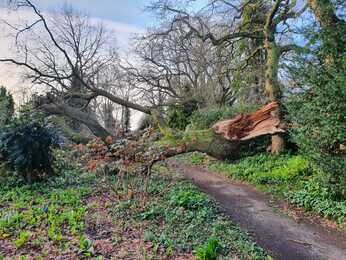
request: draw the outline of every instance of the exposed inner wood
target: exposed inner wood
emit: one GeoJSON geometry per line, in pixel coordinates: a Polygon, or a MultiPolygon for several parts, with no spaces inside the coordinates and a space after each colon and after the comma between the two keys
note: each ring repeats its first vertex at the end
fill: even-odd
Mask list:
{"type": "Polygon", "coordinates": [[[285,131],[284,125],[281,122],[275,115],[275,112],[279,107],[277,102],[272,102],[267,105],[252,113],[246,114],[241,114],[232,119],[221,121],[214,124],[212,128],[216,134],[222,135],[225,139],[232,141],[244,141],[255,138],[259,136],[270,134],[284,133],[285,131]]]}

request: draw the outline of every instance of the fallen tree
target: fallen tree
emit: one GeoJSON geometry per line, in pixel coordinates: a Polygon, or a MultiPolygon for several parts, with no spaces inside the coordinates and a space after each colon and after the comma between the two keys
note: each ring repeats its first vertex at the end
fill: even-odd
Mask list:
{"type": "MultiPolygon", "coordinates": [[[[105,139],[110,133],[91,115],[84,111],[87,105],[94,99],[98,97],[106,98],[113,103],[151,115],[155,115],[155,109],[131,102],[126,98],[118,96],[118,91],[124,82],[118,79],[123,77],[116,68],[118,68],[118,58],[114,46],[110,49],[102,44],[107,38],[102,27],[95,27],[80,15],[73,15],[70,10],[64,10],[58,17],[64,18],[56,20],[46,19],[44,15],[31,0],[10,0],[10,6],[14,9],[27,8],[32,11],[36,19],[31,23],[20,26],[10,25],[16,35],[16,44],[23,42],[21,52],[23,57],[19,59],[14,59],[10,57],[0,58],[0,62],[9,63],[24,68],[28,77],[34,83],[46,86],[56,97],[49,102],[42,104],[40,108],[48,115],[62,115],[84,124],[92,131],[95,136],[105,139]],[[21,36],[27,33],[31,36],[36,34],[32,29],[38,27],[45,33],[46,37],[31,37],[37,40],[31,43],[31,49],[26,39],[20,40],[21,36]],[[112,77],[101,72],[108,70],[112,71],[112,77]],[[78,108],[72,103],[83,104],[78,108]],[[82,28],[79,24],[86,24],[82,28]],[[101,53],[110,53],[102,56],[101,53]]],[[[260,30],[249,30],[235,26],[226,34],[219,38],[210,31],[205,34],[194,25],[194,19],[201,20],[167,5],[163,7],[178,15],[170,22],[170,30],[159,34],[168,34],[178,25],[183,25],[187,28],[186,37],[197,38],[203,41],[210,41],[215,47],[243,39],[257,39],[262,42],[261,46],[266,52],[265,90],[269,101],[277,102],[276,109],[270,111],[271,117],[277,117],[277,121],[281,119],[280,102],[281,92],[278,82],[278,73],[279,61],[282,54],[295,48],[290,45],[279,46],[275,40],[279,24],[290,18],[299,16],[306,8],[297,12],[293,10],[296,4],[291,4],[278,0],[269,5],[265,15],[265,22],[260,30]]],[[[217,149],[211,153],[223,158],[224,153],[228,154],[230,144],[214,132],[209,132],[209,139],[212,146],[223,147],[225,151],[210,147],[202,141],[200,145],[194,144],[193,149],[206,150],[217,149]]],[[[279,153],[283,151],[285,145],[278,129],[268,129],[263,125],[263,133],[254,131],[248,138],[254,138],[258,134],[272,134],[272,153],[279,153]]],[[[165,93],[167,88],[160,84],[160,77],[158,77],[159,92],[165,93]]],[[[243,11],[243,4],[239,4],[239,8],[229,5],[238,13],[243,11]]],[[[246,118],[238,118],[240,124],[246,126],[248,122],[246,118]]],[[[231,143],[235,144],[240,141],[233,138],[231,143]]],[[[236,128],[241,125],[234,123],[236,128]]],[[[167,73],[166,78],[170,77],[167,73]]]]}
{"type": "MultiPolygon", "coordinates": [[[[240,152],[240,147],[262,136],[280,134],[285,132],[285,127],[283,123],[279,121],[273,112],[275,112],[278,106],[277,102],[273,102],[252,113],[239,115],[233,119],[217,122],[212,128],[205,130],[201,130],[185,131],[184,133],[176,134],[176,138],[172,137],[167,141],[154,142],[150,135],[151,132],[147,133],[136,139],[126,140],[121,146],[116,146],[112,153],[118,163],[119,161],[120,168],[138,167],[137,171],[145,175],[150,175],[151,168],[155,163],[180,154],[197,151],[202,152],[221,160],[239,158],[240,152]]],[[[172,134],[173,130],[161,125],[161,131],[172,134]]]]}

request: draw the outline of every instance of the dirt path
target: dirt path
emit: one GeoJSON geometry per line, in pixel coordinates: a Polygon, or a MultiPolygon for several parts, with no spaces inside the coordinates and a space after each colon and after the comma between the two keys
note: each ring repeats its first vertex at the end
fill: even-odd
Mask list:
{"type": "Polygon", "coordinates": [[[346,260],[346,236],[334,230],[329,230],[320,226],[304,222],[298,223],[289,217],[274,210],[269,204],[269,197],[244,184],[234,183],[227,179],[219,175],[197,167],[183,165],[179,162],[175,161],[168,161],[170,167],[190,180],[202,190],[219,202],[224,209],[226,214],[230,216],[233,222],[248,232],[258,244],[267,250],[273,255],[275,259],[325,259],[346,260]]]}

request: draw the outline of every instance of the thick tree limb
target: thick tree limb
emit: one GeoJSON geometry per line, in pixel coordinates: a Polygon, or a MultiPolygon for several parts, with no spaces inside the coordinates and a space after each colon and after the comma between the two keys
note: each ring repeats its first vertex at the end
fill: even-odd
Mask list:
{"type": "Polygon", "coordinates": [[[111,135],[105,128],[101,126],[99,122],[91,115],[78,109],[73,108],[65,104],[58,104],[51,103],[47,104],[43,104],[38,108],[40,109],[45,113],[49,115],[60,115],[67,116],[77,121],[86,125],[95,136],[100,137],[104,139],[111,135]]]}

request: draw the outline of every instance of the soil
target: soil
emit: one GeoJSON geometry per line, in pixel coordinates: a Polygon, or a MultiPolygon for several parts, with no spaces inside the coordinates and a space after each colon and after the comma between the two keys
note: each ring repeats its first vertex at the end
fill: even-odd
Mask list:
{"type": "Polygon", "coordinates": [[[274,206],[269,196],[256,190],[252,187],[246,184],[235,182],[217,174],[198,167],[185,165],[179,161],[167,161],[171,169],[183,175],[220,204],[224,210],[225,214],[229,216],[234,224],[239,225],[241,229],[247,232],[254,241],[268,251],[276,259],[311,259],[346,260],[346,234],[316,223],[312,223],[308,219],[300,218],[298,222],[293,218],[284,213],[277,210],[281,205],[274,206]]]}

